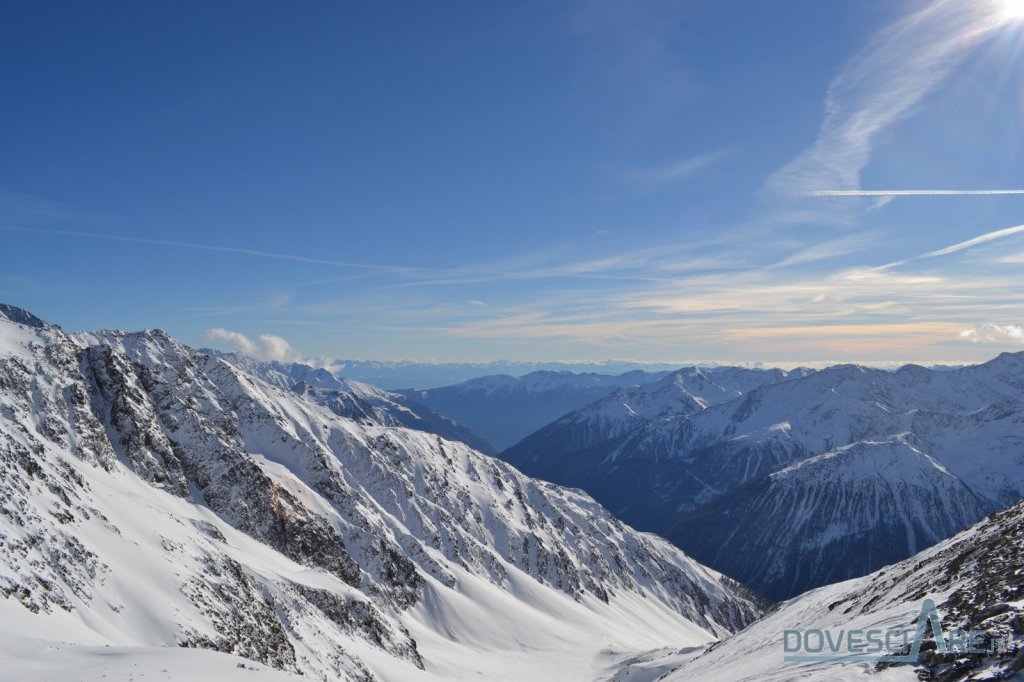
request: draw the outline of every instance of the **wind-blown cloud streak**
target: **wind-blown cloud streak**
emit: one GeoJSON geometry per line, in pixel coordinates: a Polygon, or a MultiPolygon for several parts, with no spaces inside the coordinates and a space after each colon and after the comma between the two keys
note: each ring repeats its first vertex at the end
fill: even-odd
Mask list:
{"type": "Polygon", "coordinates": [[[861,171],[868,165],[877,137],[888,128],[910,115],[918,103],[970,54],[972,47],[1005,24],[1006,19],[996,3],[955,0],[936,0],[879,31],[862,51],[849,62],[829,86],[825,103],[825,116],[814,144],[769,178],[764,187],[772,192],[783,195],[802,195],[814,191],[859,188],[861,171]]]}
{"type": "Polygon", "coordinates": [[[900,197],[923,196],[959,196],[1024,195],[1024,189],[985,189],[981,190],[814,190],[806,192],[806,196],[829,197],[900,197]]]}
{"type": "MultiPolygon", "coordinates": [[[[600,258],[563,263],[549,267],[526,267],[503,269],[475,266],[445,268],[424,266],[407,266],[334,260],[231,246],[222,246],[183,241],[124,236],[68,230],[0,225],[0,231],[9,231],[106,241],[124,242],[150,246],[178,248],[241,255],[381,273],[401,276],[405,282],[396,286],[412,286],[474,284],[485,282],[563,278],[592,279],[605,279],[615,281],[660,281],[667,278],[656,275],[647,275],[630,266],[645,265],[655,251],[663,260],[670,257],[678,250],[661,246],[654,249],[640,249],[600,258]]],[[[704,261],[694,261],[696,267],[709,268],[715,266],[704,261]]],[[[322,284],[340,280],[332,278],[312,282],[322,284]]]]}
{"type": "Polygon", "coordinates": [[[671,164],[642,168],[615,169],[614,171],[622,180],[638,189],[647,189],[680,181],[716,163],[733,152],[733,148],[727,148],[685,159],[671,164]]]}

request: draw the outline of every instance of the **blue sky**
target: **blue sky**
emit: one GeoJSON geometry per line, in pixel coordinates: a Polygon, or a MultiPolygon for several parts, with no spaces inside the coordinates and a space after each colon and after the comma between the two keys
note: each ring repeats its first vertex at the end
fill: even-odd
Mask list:
{"type": "Polygon", "coordinates": [[[975,361],[1024,347],[1024,228],[1024,195],[955,192],[1024,189],[1024,3],[1018,0],[904,2],[858,0],[543,2],[57,2],[5,3],[0,10],[0,150],[0,297],[70,329],[162,327],[190,344],[245,348],[263,357],[485,360],[591,360],[607,358],[795,364],[975,361]],[[863,191],[947,190],[943,195],[823,196],[863,191]]]}

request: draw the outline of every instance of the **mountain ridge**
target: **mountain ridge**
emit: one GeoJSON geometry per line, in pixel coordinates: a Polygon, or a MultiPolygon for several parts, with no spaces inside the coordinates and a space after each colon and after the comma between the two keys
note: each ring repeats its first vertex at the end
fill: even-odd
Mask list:
{"type": "MultiPolygon", "coordinates": [[[[653,410],[637,419],[635,410],[608,411],[600,401],[565,416],[501,455],[528,474],[587,490],[624,520],[646,530],[668,533],[684,548],[775,598],[786,598],[821,583],[822,578],[794,581],[792,575],[768,579],[761,565],[772,560],[764,555],[743,556],[750,549],[727,540],[749,536],[743,525],[786,530],[791,538],[799,538],[803,525],[787,526],[789,510],[779,507],[771,518],[764,518],[767,507],[756,510],[743,495],[726,497],[749,483],[762,480],[762,496],[768,495],[772,474],[801,461],[847,446],[900,439],[935,462],[969,488],[951,515],[961,526],[1022,496],[1024,488],[1024,354],[1004,353],[983,364],[938,371],[910,364],[891,372],[855,365],[840,365],[753,387],[738,396],[699,408],[683,386],[664,410],[653,410]],[[720,515],[730,498],[748,514],[720,515]],[[711,547],[709,537],[726,538],[718,547],[711,547]],[[585,436],[573,441],[571,435],[580,431],[585,436]]],[[[819,478],[802,484],[807,501],[814,500],[821,518],[829,516],[842,490],[819,478]]],[[[887,485],[883,476],[863,476],[858,483],[874,486],[864,503],[885,491],[885,505],[899,510],[903,493],[887,485]]],[[[899,557],[879,551],[881,543],[864,534],[860,547],[879,559],[861,566],[862,572],[899,557]]],[[[921,533],[933,543],[959,528],[945,525],[941,531],[921,533]]],[[[634,389],[647,401],[657,392],[656,384],[634,389]]],[[[930,493],[937,506],[942,487],[937,477],[930,493]]],[[[791,470],[786,479],[796,480],[808,471],[791,470]]],[[[908,523],[935,526],[921,516],[908,523]]],[[[795,560],[789,570],[802,571],[803,562],[795,560]]],[[[623,393],[605,400],[623,400],[623,393]]]]}
{"type": "MultiPolygon", "coordinates": [[[[309,399],[179,343],[162,331],[65,333],[55,326],[31,327],[0,320],[0,532],[0,624],[28,652],[56,644],[91,657],[86,647],[111,643],[140,653],[160,646],[209,649],[315,679],[402,680],[479,677],[519,679],[514,663],[528,650],[553,663],[558,675],[586,679],[589,667],[609,640],[633,649],[655,641],[709,642],[743,626],[764,611],[766,603],[737,583],[696,563],[665,541],[626,527],[585,494],[533,480],[467,446],[419,431],[348,419],[309,399]]],[[[24,662],[34,671],[54,665],[43,657],[24,662]]],[[[21,663],[24,652],[6,650],[6,659],[21,663]]]]}

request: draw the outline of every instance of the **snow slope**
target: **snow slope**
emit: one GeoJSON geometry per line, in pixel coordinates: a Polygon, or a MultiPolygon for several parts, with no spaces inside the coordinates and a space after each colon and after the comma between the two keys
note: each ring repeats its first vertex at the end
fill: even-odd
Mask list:
{"type": "MultiPolygon", "coordinates": [[[[80,661],[82,677],[110,674],[116,679],[135,669],[170,674],[210,665],[198,679],[232,679],[224,659],[322,680],[559,679],[594,679],[608,669],[610,652],[631,652],[683,642],[696,647],[735,631],[762,613],[765,604],[744,588],[693,561],[665,541],[624,526],[584,493],[529,479],[509,466],[433,434],[344,417],[304,395],[268,383],[230,363],[184,346],[160,331],[66,334],[56,327],[18,325],[6,312],[0,326],[0,625],[1,656],[26,679],[62,679],[72,661],[80,661]],[[193,649],[217,650],[222,656],[202,656],[193,649]]],[[[255,679],[275,679],[264,672],[250,671],[255,679]]]]}
{"type": "Polygon", "coordinates": [[[780,605],[778,609],[742,632],[697,655],[669,657],[655,653],[649,657],[663,664],[662,672],[675,668],[665,679],[670,681],[699,680],[731,682],[789,680],[812,680],[1024,679],[1024,559],[1024,501],[1020,501],[950,538],[899,563],[860,578],[816,589],[780,605]],[[1006,656],[938,655],[923,645],[919,663],[880,667],[874,662],[784,662],[784,630],[828,629],[838,636],[838,630],[913,628],[924,599],[933,599],[945,633],[957,627],[986,633],[986,641],[1001,637],[1012,643],[1006,656]]]}
{"type": "Polygon", "coordinates": [[[263,362],[254,360],[238,353],[218,353],[214,351],[202,351],[226,360],[249,374],[256,376],[273,385],[289,389],[316,403],[327,407],[340,416],[391,426],[401,426],[439,435],[447,439],[460,441],[485,454],[494,454],[495,450],[492,445],[468,428],[401,394],[384,390],[366,383],[338,377],[327,370],[297,363],[263,362]]]}

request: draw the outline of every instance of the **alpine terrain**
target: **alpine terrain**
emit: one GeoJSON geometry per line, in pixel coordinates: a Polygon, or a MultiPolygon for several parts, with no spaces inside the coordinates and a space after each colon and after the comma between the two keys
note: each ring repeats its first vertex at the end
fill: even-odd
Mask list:
{"type": "Polygon", "coordinates": [[[943,371],[910,365],[893,372],[852,365],[835,366],[816,372],[797,371],[754,386],[733,387],[742,394],[709,404],[706,392],[688,389],[685,376],[611,396],[567,415],[501,455],[528,474],[585,489],[623,519],[640,528],[662,532],[696,558],[778,600],[830,582],[859,576],[920,551],[1024,495],[1024,353],[1006,353],[984,364],[943,371]]]}
{"type": "Polygon", "coordinates": [[[922,552],[863,577],[815,589],[780,605],[777,609],[742,632],[707,648],[653,651],[637,656],[623,666],[620,679],[660,679],[672,682],[699,680],[728,682],[802,680],[947,680],[1024,680],[1024,499],[922,552]],[[811,649],[818,649],[818,633],[822,635],[824,660],[785,660],[785,655],[811,655],[802,645],[809,637],[811,649]],[[931,600],[940,626],[941,643],[935,638],[935,623],[920,619],[925,600],[931,600]],[[851,660],[872,653],[883,660],[851,660]],[[956,633],[972,633],[973,642],[956,633]],[[911,660],[892,660],[890,654],[911,660]],[[888,631],[896,631],[886,643],[888,631]]]}
{"type": "Polygon", "coordinates": [[[18,308],[0,306],[0,604],[0,662],[4,676],[19,680],[216,679],[422,680],[475,679],[599,679],[612,676],[634,652],[667,646],[703,646],[738,631],[764,612],[766,603],[738,583],[693,561],[666,541],[626,527],[586,494],[538,481],[457,441],[390,423],[375,408],[352,415],[336,403],[359,404],[350,387],[283,384],[262,370],[189,348],[160,331],[67,333],[18,308]]]}
{"type": "Polygon", "coordinates": [[[481,452],[494,454],[493,446],[468,428],[399,393],[388,391],[366,383],[341,377],[323,368],[316,368],[301,363],[263,362],[254,360],[240,353],[221,353],[203,348],[203,352],[220,357],[271,384],[292,390],[330,409],[338,415],[357,420],[367,420],[383,425],[400,426],[436,434],[450,440],[460,441],[481,452]]]}

